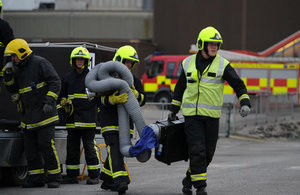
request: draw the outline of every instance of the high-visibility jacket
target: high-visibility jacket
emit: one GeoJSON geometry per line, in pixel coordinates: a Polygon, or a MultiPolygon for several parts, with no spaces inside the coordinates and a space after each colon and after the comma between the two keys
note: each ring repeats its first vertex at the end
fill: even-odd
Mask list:
{"type": "MultiPolygon", "coordinates": [[[[62,80],[62,87],[61,92],[59,96],[58,102],[60,102],[61,98],[71,99],[74,109],[70,116],[68,113],[65,113],[66,125],[66,129],[83,128],[96,128],[96,97],[91,101],[88,100],[87,95],[85,89],[86,89],[85,84],[85,77],[90,70],[86,69],[80,74],[78,74],[75,69],[65,75],[62,80]]],[[[58,104],[57,108],[58,108],[60,114],[64,113],[62,105],[58,104]]]]}
{"type": "MultiPolygon", "coordinates": [[[[12,80],[4,82],[9,92],[15,93],[19,93],[22,106],[21,119],[21,127],[28,130],[48,125],[53,125],[58,122],[58,117],[56,107],[56,101],[58,97],[60,90],[61,86],[60,79],[57,73],[51,63],[44,58],[33,54],[26,58],[24,64],[20,66],[16,66],[14,76],[12,80]],[[53,106],[52,112],[47,114],[43,113],[43,108],[44,104],[48,104],[53,106]]],[[[4,79],[6,76],[4,73],[4,79]]]]}
{"type": "Polygon", "coordinates": [[[228,61],[219,55],[216,56],[210,65],[208,65],[201,75],[196,67],[196,54],[188,57],[183,61],[182,65],[186,76],[187,86],[184,92],[182,102],[182,112],[184,116],[192,116],[197,115],[206,116],[214,118],[220,118],[221,114],[221,110],[223,102],[223,96],[224,84],[225,82],[222,77],[224,70],[229,63],[228,61]]]}

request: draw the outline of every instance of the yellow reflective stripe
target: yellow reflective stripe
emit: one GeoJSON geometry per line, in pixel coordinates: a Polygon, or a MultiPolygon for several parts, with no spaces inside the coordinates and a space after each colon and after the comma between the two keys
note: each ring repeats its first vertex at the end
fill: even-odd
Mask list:
{"type": "Polygon", "coordinates": [[[98,165],[88,165],[88,168],[89,170],[93,170],[100,169],[100,164],[96,164],[98,165]]]}
{"type": "MultiPolygon", "coordinates": [[[[32,90],[31,86],[27,87],[24,88],[20,89],[19,88],[19,93],[22,93],[20,94],[25,93],[31,91],[32,91],[32,90]]],[[[47,84],[44,82],[42,82],[36,85],[36,86],[38,89],[43,87],[47,84]]]]}
{"type": "Polygon", "coordinates": [[[66,126],[66,128],[75,128],[75,125],[71,123],[67,123],[66,126]]]}
{"type": "Polygon", "coordinates": [[[117,126],[105,126],[107,127],[102,127],[101,130],[102,134],[103,132],[112,131],[118,131],[119,129],[119,127],[117,126]]]}
{"type": "Polygon", "coordinates": [[[93,128],[91,127],[96,127],[96,123],[87,123],[79,122],[75,122],[75,127],[88,127],[93,128]]]}
{"type": "MultiPolygon", "coordinates": [[[[107,132],[110,131],[119,131],[119,127],[117,126],[104,126],[106,127],[101,127],[101,133],[107,132]]],[[[130,134],[133,135],[134,131],[133,129],[130,129],[130,134]]]]}
{"type": "Polygon", "coordinates": [[[76,122],[74,123],[68,123],[66,124],[66,128],[74,128],[79,127],[92,128],[96,127],[96,123],[86,123],[80,122],[76,122]]]}
{"type": "Polygon", "coordinates": [[[63,107],[59,104],[55,107],[58,109],[62,108],[63,107]]]}
{"type": "Polygon", "coordinates": [[[37,123],[31,124],[25,124],[26,127],[27,125],[27,129],[30,129],[46,125],[53,122],[58,121],[58,117],[57,115],[53,117],[52,117],[37,123]]]}
{"type": "Polygon", "coordinates": [[[113,175],[112,161],[111,156],[110,147],[108,144],[107,148],[107,152],[109,165],[111,176],[113,175]]]}
{"type": "Polygon", "coordinates": [[[48,91],[47,95],[53,97],[56,101],[58,97],[58,95],[51,91],[48,91]]]}
{"type": "Polygon", "coordinates": [[[141,100],[140,100],[139,104],[141,105],[144,100],[144,95],[140,93],[141,100]]]}
{"type": "Polygon", "coordinates": [[[28,171],[29,175],[42,174],[44,173],[44,169],[37,169],[35,170],[30,170],[28,171]]]}
{"type": "Polygon", "coordinates": [[[4,75],[2,71],[0,71],[0,77],[4,77],[2,76],[4,75]]]}
{"type": "Polygon", "coordinates": [[[181,106],[181,102],[173,99],[172,100],[171,104],[177,106],[181,106]]]}
{"type": "MultiPolygon", "coordinates": [[[[99,164],[100,166],[100,156],[98,148],[96,145],[96,141],[94,138],[94,147],[97,157],[99,164]]],[[[100,148],[99,147],[99,149],[100,149],[100,148]]]]}
{"type": "Polygon", "coordinates": [[[105,96],[101,96],[101,104],[105,105],[105,96]]]}
{"type": "Polygon", "coordinates": [[[248,94],[244,94],[239,97],[239,101],[241,101],[243,99],[250,99],[248,94]]]}
{"type": "Polygon", "coordinates": [[[110,176],[112,176],[112,175],[111,171],[107,169],[104,167],[103,167],[101,172],[102,172],[110,176]]]}
{"type": "Polygon", "coordinates": [[[202,173],[200,174],[195,174],[191,175],[191,180],[192,182],[202,180],[206,180],[207,179],[206,175],[208,174],[206,173],[202,173]]]}
{"type": "Polygon", "coordinates": [[[76,165],[66,165],[66,168],[68,169],[77,170],[75,169],[80,169],[80,164],[76,165]]]}
{"type": "Polygon", "coordinates": [[[51,146],[57,162],[57,167],[59,168],[52,170],[47,170],[47,173],[50,174],[57,174],[61,172],[60,163],[59,159],[55,145],[55,143],[53,139],[51,139],[51,146]]]}
{"type": "Polygon", "coordinates": [[[26,124],[23,122],[21,122],[21,127],[24,128],[26,127],[26,124]]]}
{"type": "Polygon", "coordinates": [[[6,86],[10,86],[14,84],[15,81],[13,77],[12,80],[11,80],[7,82],[3,81],[3,82],[6,86]]]}
{"type": "Polygon", "coordinates": [[[125,171],[120,171],[113,173],[113,176],[112,177],[114,178],[122,176],[128,176],[128,173],[125,171]]]}
{"type": "MultiPolygon", "coordinates": [[[[4,47],[5,46],[3,42],[0,42],[0,47],[4,47]]],[[[2,8],[2,5],[1,6],[2,8]]]]}
{"type": "Polygon", "coordinates": [[[77,99],[75,98],[87,99],[87,94],[69,94],[68,97],[70,99],[77,99]]]}

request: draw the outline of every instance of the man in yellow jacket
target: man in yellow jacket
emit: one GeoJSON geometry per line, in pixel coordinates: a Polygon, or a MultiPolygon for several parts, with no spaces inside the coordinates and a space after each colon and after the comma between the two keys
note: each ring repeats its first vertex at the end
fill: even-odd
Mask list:
{"type": "Polygon", "coordinates": [[[219,119],[221,116],[221,110],[223,102],[223,94],[225,80],[233,88],[240,102],[241,106],[240,114],[244,117],[250,112],[250,100],[244,83],[237,74],[228,61],[217,53],[220,48],[223,41],[219,32],[214,27],[207,27],[200,32],[197,41],[198,53],[190,56],[183,60],[182,65],[183,70],[174,90],[174,95],[168,118],[173,121],[176,117],[176,113],[182,108],[182,113],[185,120],[185,130],[188,144],[190,165],[187,171],[186,176],[182,181],[183,187],[182,192],[187,195],[192,195],[192,185],[196,188],[196,195],[207,195],[206,188],[207,168],[213,158],[217,143],[219,127],[219,119]]]}

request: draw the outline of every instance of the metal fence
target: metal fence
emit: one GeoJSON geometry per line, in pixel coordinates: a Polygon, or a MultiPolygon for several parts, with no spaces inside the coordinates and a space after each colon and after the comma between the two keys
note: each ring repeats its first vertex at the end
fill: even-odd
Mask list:
{"type": "MultiPolygon", "coordinates": [[[[220,125],[219,134],[225,136],[231,133],[236,132],[244,128],[249,128],[254,127],[258,125],[262,125],[275,123],[288,121],[293,120],[300,114],[300,107],[296,104],[298,96],[294,94],[272,95],[268,94],[259,94],[261,95],[251,96],[251,110],[250,114],[246,117],[241,117],[239,113],[240,106],[237,99],[235,104],[231,103],[224,103],[222,110],[222,114],[220,120],[220,125]]],[[[145,120],[147,124],[153,123],[159,120],[167,119],[168,111],[170,104],[166,103],[161,103],[147,102],[141,109],[145,120]]],[[[181,111],[178,114],[178,116],[182,116],[181,111]]]]}

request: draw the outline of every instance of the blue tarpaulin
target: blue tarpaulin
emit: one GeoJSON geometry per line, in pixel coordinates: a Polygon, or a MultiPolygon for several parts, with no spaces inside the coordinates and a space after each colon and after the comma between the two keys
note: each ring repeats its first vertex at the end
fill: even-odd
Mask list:
{"type": "Polygon", "coordinates": [[[143,130],[141,138],[140,138],[134,146],[131,146],[129,150],[130,156],[135,157],[147,150],[158,147],[158,140],[155,134],[152,129],[148,126],[146,126],[143,130]]]}

